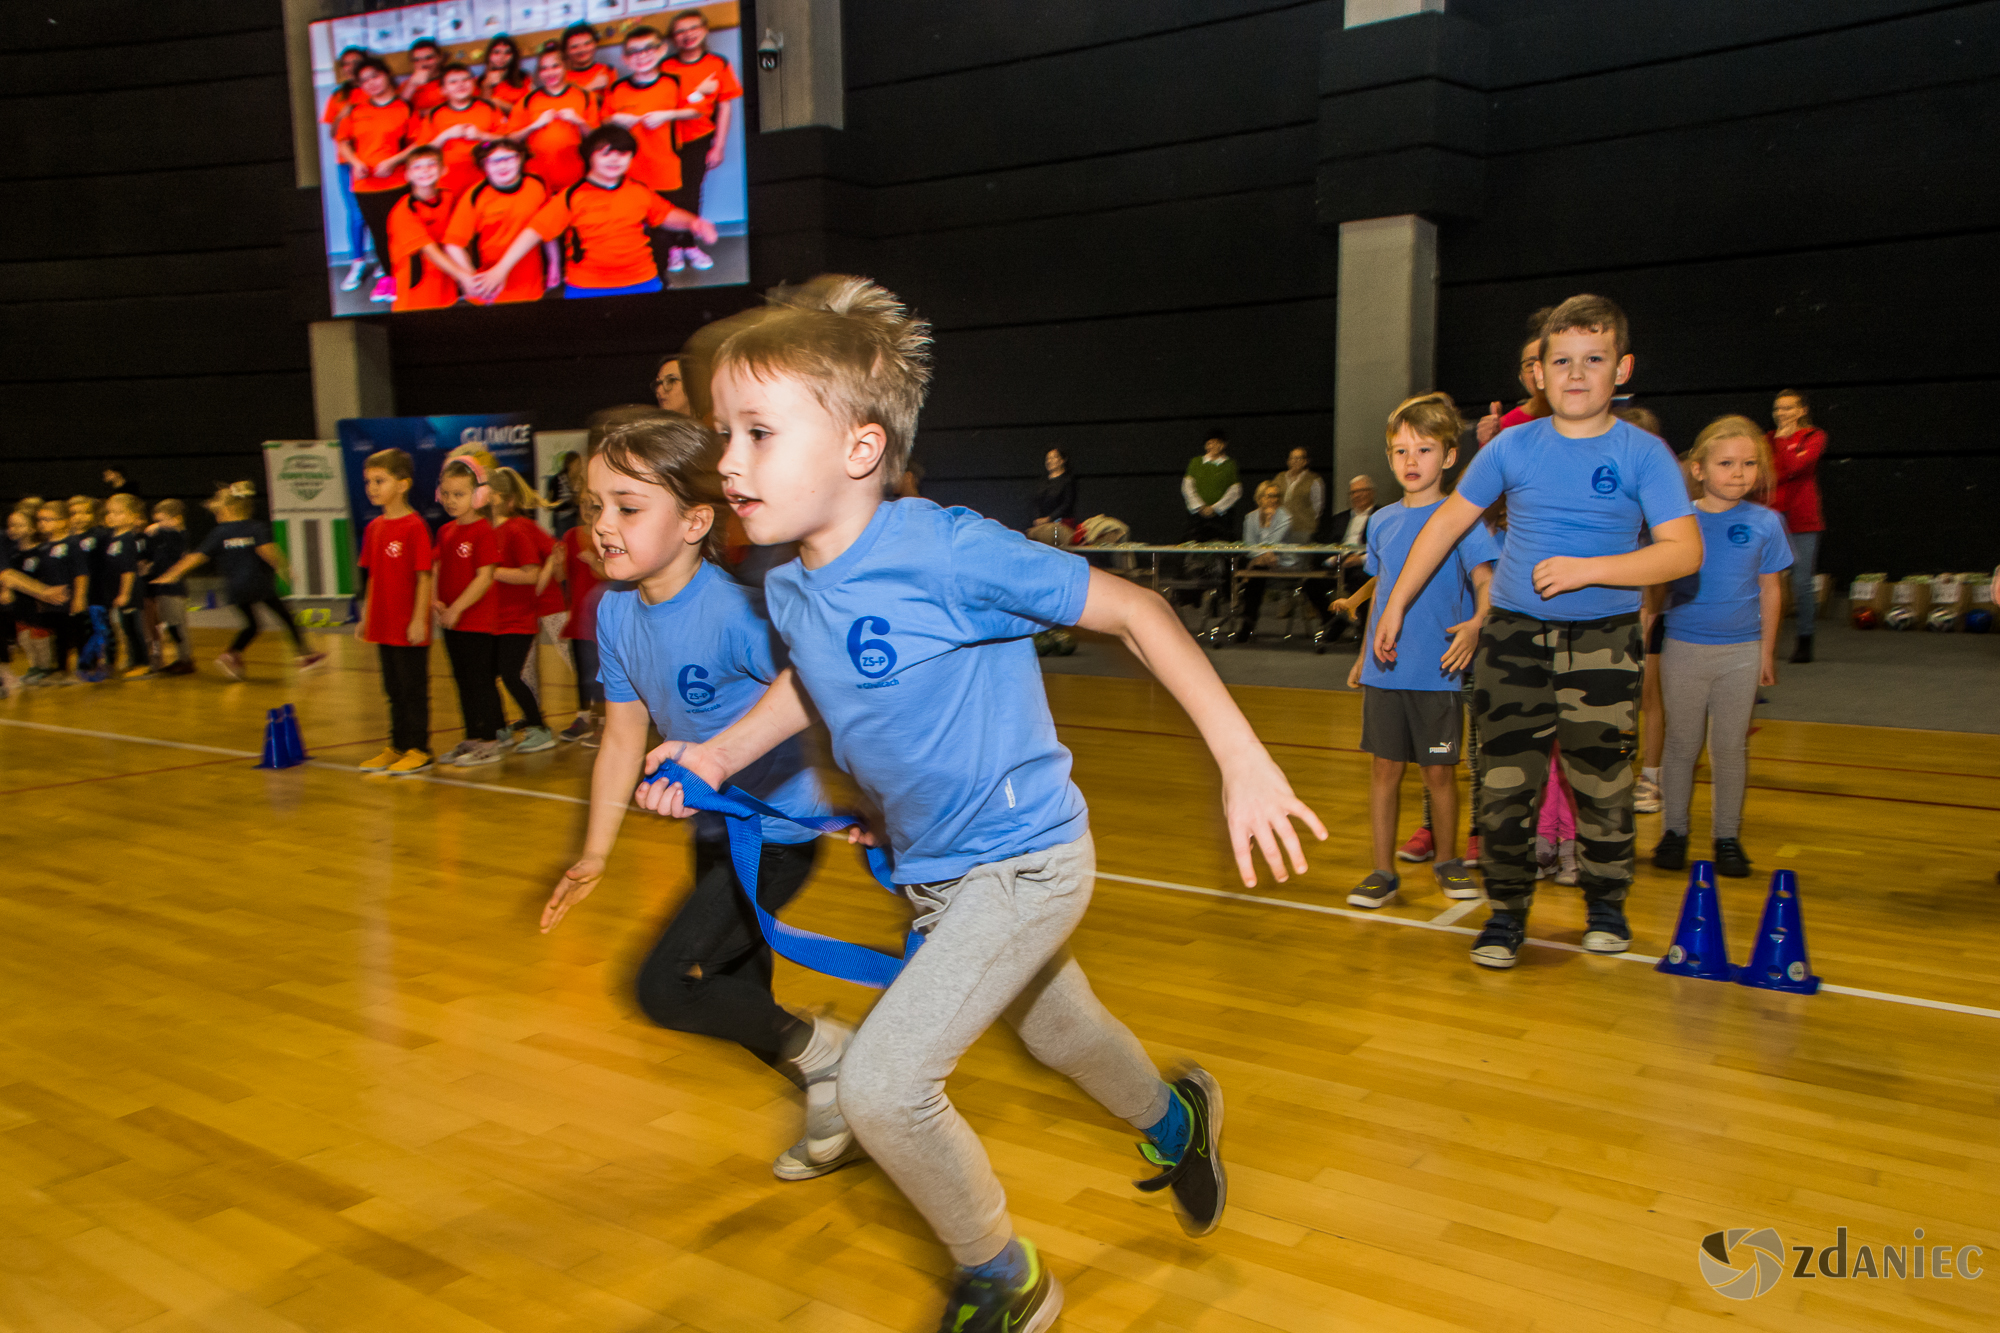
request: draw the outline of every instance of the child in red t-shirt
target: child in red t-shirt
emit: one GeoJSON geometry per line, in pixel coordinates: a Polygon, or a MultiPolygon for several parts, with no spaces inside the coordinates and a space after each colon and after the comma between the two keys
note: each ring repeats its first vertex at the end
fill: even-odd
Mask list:
{"type": "Polygon", "coordinates": [[[363,771],[408,774],[430,767],[428,667],[433,594],[432,541],[428,527],[407,501],[414,475],[412,457],[401,449],[387,449],[372,454],[364,463],[364,481],[369,502],[384,511],[365,530],[358,565],[369,572],[358,640],[376,644],[392,723],[389,747],[359,766],[363,771]]]}
{"type": "Polygon", "coordinates": [[[506,724],[496,684],[497,660],[495,573],[497,550],[490,518],[491,494],[488,482],[498,466],[490,452],[474,449],[452,454],[444,467],[436,496],[451,520],[436,533],[436,590],[434,602],[458,691],[466,737],[442,758],[443,762],[465,767],[498,762],[504,753],[498,738],[506,724]]]}
{"type": "Polygon", "coordinates": [[[600,512],[589,493],[578,493],[579,524],[568,529],[555,544],[543,569],[544,584],[552,589],[559,582],[567,591],[568,610],[559,634],[568,646],[578,690],[579,710],[571,724],[558,737],[565,742],[581,741],[588,748],[597,748],[602,731],[604,716],[603,691],[598,679],[598,657],[595,639],[595,611],[603,579],[601,558],[591,531],[600,512]]]}
{"type": "Polygon", "coordinates": [[[541,574],[554,540],[524,512],[544,503],[536,492],[518,473],[502,466],[493,474],[491,517],[495,542],[495,577],[497,591],[496,664],[501,683],[522,711],[522,717],[501,741],[504,746],[522,754],[552,749],[558,743],[543,719],[537,692],[539,675],[533,664],[540,625],[541,574]]]}

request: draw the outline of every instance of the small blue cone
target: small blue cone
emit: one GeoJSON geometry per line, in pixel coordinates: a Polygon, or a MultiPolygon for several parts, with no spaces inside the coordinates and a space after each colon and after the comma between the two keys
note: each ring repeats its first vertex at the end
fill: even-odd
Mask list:
{"type": "Polygon", "coordinates": [[[1713,864],[1707,861],[1698,861],[1693,864],[1673,944],[1655,969],[1660,973],[1728,982],[1732,976],[1723,930],[1713,864]]]}
{"type": "Polygon", "coordinates": [[[256,767],[262,769],[280,769],[288,766],[283,736],[282,713],[277,709],[268,709],[262,756],[256,767]]]}
{"type": "Polygon", "coordinates": [[[1801,913],[1796,873],[1782,868],[1773,873],[1770,891],[1749,964],[1737,970],[1734,978],[1739,985],[1805,995],[1817,993],[1822,979],[1811,974],[1801,913]]]}
{"type": "Polygon", "coordinates": [[[293,705],[287,702],[281,709],[281,732],[286,749],[287,767],[304,764],[308,757],[304,748],[301,734],[293,705]]]}

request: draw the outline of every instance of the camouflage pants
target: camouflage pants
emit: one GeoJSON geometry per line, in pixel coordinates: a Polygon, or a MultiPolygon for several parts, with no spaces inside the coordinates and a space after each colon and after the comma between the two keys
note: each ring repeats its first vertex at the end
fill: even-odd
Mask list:
{"type": "Polygon", "coordinates": [[[1474,708],[1482,739],[1483,791],[1477,817],[1482,838],[1481,861],[1489,899],[1505,910],[1526,912],[1535,889],[1534,838],[1539,801],[1547,783],[1551,743],[1560,741],[1560,763],[1574,793],[1581,885],[1587,898],[1621,903],[1631,882],[1634,853],[1633,770],[1636,704],[1641,682],[1641,644],[1636,614],[1582,622],[1549,622],[1496,608],[1482,633],[1475,663],[1474,708]]]}

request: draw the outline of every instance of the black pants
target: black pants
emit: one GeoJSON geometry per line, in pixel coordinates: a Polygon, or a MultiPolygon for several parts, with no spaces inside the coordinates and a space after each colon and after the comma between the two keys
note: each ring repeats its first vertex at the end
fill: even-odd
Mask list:
{"type": "Polygon", "coordinates": [[[137,605],[115,610],[114,614],[124,637],[129,658],[127,668],[149,665],[151,660],[150,646],[145,634],[143,612],[137,605]]]}
{"type": "Polygon", "coordinates": [[[354,195],[355,204],[369,230],[380,266],[385,273],[390,271],[388,228],[389,216],[397,201],[408,192],[404,187],[393,190],[371,191],[356,191],[354,195]]]}
{"type": "Polygon", "coordinates": [[[573,639],[571,643],[578,693],[580,710],[588,710],[603,700],[603,689],[598,678],[599,668],[599,658],[597,646],[593,640],[573,639]]]}
{"type": "MultiPolygon", "coordinates": [[[[676,190],[664,193],[668,203],[700,217],[703,181],[707,172],[706,157],[715,138],[712,133],[680,146],[678,150],[681,165],[682,185],[676,190]]],[[[685,248],[697,246],[697,239],[691,232],[665,232],[667,246],[685,248]]],[[[665,273],[665,262],[662,254],[661,270],[665,273]]]]}
{"type": "MultiPolygon", "coordinates": [[[[804,1024],[776,1002],[772,992],[774,957],[760,930],[733,869],[726,841],[696,840],[694,851],[695,884],[642,965],[636,983],[637,1000],[650,1019],[662,1027],[734,1041],[771,1066],[781,1069],[785,1048],[804,1024]]],[[[820,843],[816,840],[799,844],[765,844],[759,867],[758,902],[774,916],[795,896],[811,873],[820,843]]]]}
{"type": "Polygon", "coordinates": [[[466,739],[483,741],[496,739],[505,722],[496,681],[498,636],[489,633],[445,629],[445,645],[457,688],[466,739]]]}
{"type": "Polygon", "coordinates": [[[70,666],[72,655],[77,657],[77,665],[82,666],[81,654],[90,634],[90,623],[87,611],[83,613],[57,612],[51,616],[49,626],[53,644],[53,669],[58,672],[66,671],[70,666]]]}
{"type": "Polygon", "coordinates": [[[521,676],[538,636],[532,634],[501,634],[493,636],[496,640],[496,668],[501,682],[522,712],[522,720],[527,726],[542,727],[544,722],[537,696],[521,676]]]}
{"type": "Polygon", "coordinates": [[[1203,542],[1231,542],[1239,539],[1239,533],[1229,516],[1221,513],[1203,515],[1196,511],[1189,514],[1183,540],[1203,542]]]}
{"type": "Polygon", "coordinates": [[[417,750],[429,753],[430,707],[428,681],[429,645],[401,645],[379,644],[378,652],[385,693],[389,703],[392,748],[402,751],[417,750]]]}
{"type": "Polygon", "coordinates": [[[231,602],[243,616],[245,623],[231,642],[228,651],[239,655],[258,635],[261,629],[255,611],[260,606],[270,609],[284,627],[299,655],[306,655],[307,646],[295,620],[283,601],[273,592],[256,599],[231,602]]]}

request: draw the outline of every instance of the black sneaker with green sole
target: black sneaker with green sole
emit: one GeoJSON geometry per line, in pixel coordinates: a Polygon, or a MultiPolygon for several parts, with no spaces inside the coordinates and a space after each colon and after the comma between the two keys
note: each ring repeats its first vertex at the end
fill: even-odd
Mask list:
{"type": "Polygon", "coordinates": [[[1028,1260],[1028,1273],[1019,1283],[1009,1284],[961,1271],[940,1323],[938,1333],[1043,1333],[1052,1326],[1062,1307],[1062,1287],[1047,1270],[1035,1246],[1023,1237],[1020,1241],[1028,1260]]]}
{"type": "Polygon", "coordinates": [[[1198,1066],[1191,1066],[1169,1085],[1181,1099],[1189,1117],[1189,1142],[1177,1161],[1168,1161],[1149,1143],[1141,1143],[1140,1151],[1153,1165],[1163,1168],[1159,1175],[1134,1184],[1142,1191],[1151,1192],[1171,1188],[1177,1215],[1185,1232],[1192,1237],[1204,1236],[1215,1230],[1226,1205],[1227,1181],[1219,1150],[1224,1111],[1223,1098],[1216,1079],[1198,1066]]]}

